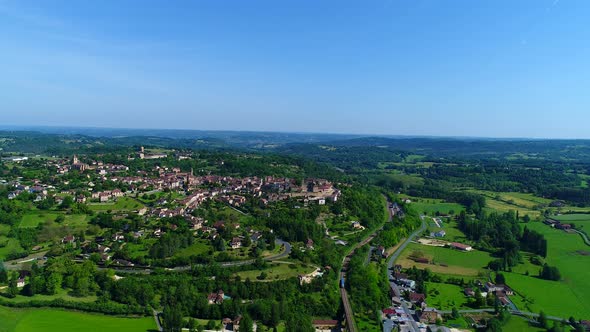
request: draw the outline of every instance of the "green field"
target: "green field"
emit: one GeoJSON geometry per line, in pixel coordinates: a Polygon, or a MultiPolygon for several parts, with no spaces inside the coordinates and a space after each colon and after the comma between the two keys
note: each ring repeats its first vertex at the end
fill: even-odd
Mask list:
{"type": "Polygon", "coordinates": [[[149,331],[156,331],[156,325],[152,317],[134,318],[122,318],[111,316],[53,309],[16,309],[4,307],[0,307],[0,332],[48,332],[59,331],[63,332],[94,331],[123,331],[121,332],[132,331],[142,332],[149,331]]]}
{"type": "MultiPolygon", "coordinates": [[[[490,191],[478,190],[469,190],[471,191],[485,196],[486,200],[486,207],[488,211],[497,210],[495,211],[506,212],[510,210],[519,211],[521,217],[527,214],[532,217],[541,217],[541,207],[547,207],[552,200],[525,193],[503,192],[498,193],[490,191]]],[[[589,212],[590,208],[583,208],[571,206],[566,206],[559,209],[564,212],[589,212]]]]}
{"type": "Polygon", "coordinates": [[[9,238],[5,236],[0,236],[0,259],[4,260],[5,256],[13,252],[19,252],[23,250],[18,240],[14,238],[9,238]]]}
{"type": "Polygon", "coordinates": [[[532,301],[520,305],[529,306],[529,309],[536,312],[542,310],[551,315],[562,316],[566,318],[572,315],[577,318],[590,319],[590,279],[590,248],[584,244],[578,234],[571,234],[551,228],[541,223],[528,223],[527,228],[543,233],[548,242],[548,256],[546,260],[548,264],[559,268],[563,280],[558,282],[543,280],[535,277],[538,273],[538,269],[530,272],[531,277],[518,273],[505,273],[507,283],[520,294],[532,301]]]}
{"type": "MultiPolygon", "coordinates": [[[[428,232],[435,232],[440,230],[444,230],[446,234],[443,239],[444,241],[455,242],[459,242],[464,243],[468,241],[464,233],[460,231],[457,227],[457,222],[451,219],[443,220],[442,228],[437,227],[435,223],[430,219],[429,223],[428,232]]],[[[424,219],[427,220],[429,219],[424,219]]]]}
{"type": "Polygon", "coordinates": [[[507,323],[507,324],[502,327],[502,331],[507,332],[519,332],[526,331],[541,332],[546,330],[541,328],[535,327],[530,325],[528,321],[521,317],[512,315],[507,323]]]}
{"type": "Polygon", "coordinates": [[[129,211],[138,210],[144,207],[144,205],[138,201],[132,198],[126,197],[119,197],[116,202],[106,203],[92,203],[88,204],[89,208],[94,211],[106,211],[110,210],[115,211],[129,211]]]}
{"type": "Polygon", "coordinates": [[[70,291],[65,289],[59,289],[56,294],[52,295],[36,294],[30,297],[22,295],[18,295],[14,298],[6,300],[15,303],[20,303],[34,301],[50,301],[58,299],[74,302],[92,302],[96,301],[97,297],[95,295],[83,297],[75,297],[70,295],[70,291]]]}
{"type": "MultiPolygon", "coordinates": [[[[37,227],[38,225],[48,221],[54,221],[61,214],[55,212],[42,212],[38,212],[29,214],[24,214],[19,225],[21,227],[37,227]]],[[[85,227],[87,223],[88,216],[83,214],[75,215],[70,215],[62,214],[65,216],[65,220],[59,225],[74,227],[85,227]]]]}
{"type": "Polygon", "coordinates": [[[465,209],[461,204],[444,202],[444,200],[438,199],[427,198],[413,197],[404,195],[400,195],[401,198],[406,198],[411,200],[411,205],[418,213],[428,215],[434,216],[438,212],[441,214],[450,214],[450,212],[454,212],[454,214],[458,214],[465,209]]]}
{"type": "Polygon", "coordinates": [[[419,186],[424,184],[424,179],[417,175],[406,174],[396,171],[391,172],[393,173],[386,174],[388,175],[386,176],[395,181],[399,181],[400,182],[405,186],[419,186]]]}
{"type": "Polygon", "coordinates": [[[209,250],[213,250],[211,246],[207,240],[196,240],[192,245],[188,247],[178,251],[174,256],[177,257],[190,257],[190,256],[206,254],[209,250]]]}
{"type": "Polygon", "coordinates": [[[427,282],[426,284],[428,296],[427,301],[429,305],[440,310],[450,310],[454,307],[458,309],[471,309],[466,306],[468,299],[464,294],[462,288],[456,285],[427,282]]]}
{"type": "Polygon", "coordinates": [[[590,222],[590,214],[561,214],[563,215],[559,215],[551,217],[552,218],[560,221],[567,222],[578,222],[583,223],[590,222]]]}
{"type": "Polygon", "coordinates": [[[247,278],[255,282],[263,270],[267,275],[265,280],[270,281],[275,280],[292,278],[296,277],[301,274],[307,274],[313,272],[315,269],[315,267],[309,266],[303,266],[300,264],[291,264],[271,263],[268,268],[262,270],[257,270],[243,271],[235,273],[235,276],[239,276],[243,281],[247,278]]]}
{"type": "Polygon", "coordinates": [[[434,272],[450,275],[465,276],[475,276],[487,273],[485,268],[492,259],[489,253],[476,250],[469,252],[464,252],[453,249],[441,247],[428,246],[415,243],[411,243],[403,252],[397,262],[404,267],[410,267],[415,266],[423,269],[427,268],[434,272]],[[426,257],[436,264],[426,264],[418,263],[409,258],[413,253],[420,252],[426,257]]]}

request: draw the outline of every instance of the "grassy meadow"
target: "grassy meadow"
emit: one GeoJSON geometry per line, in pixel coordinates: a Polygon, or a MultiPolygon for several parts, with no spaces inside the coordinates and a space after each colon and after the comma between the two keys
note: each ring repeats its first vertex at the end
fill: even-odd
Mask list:
{"type": "Polygon", "coordinates": [[[99,203],[89,203],[88,205],[91,210],[99,212],[102,211],[132,211],[141,209],[145,206],[137,200],[129,197],[119,197],[115,202],[99,203]]]}
{"type": "Polygon", "coordinates": [[[290,264],[274,263],[270,263],[268,268],[261,270],[256,270],[242,271],[235,273],[235,276],[239,276],[244,281],[247,277],[252,281],[256,281],[261,272],[265,272],[267,276],[264,280],[268,281],[285,279],[292,278],[296,277],[301,274],[308,274],[314,271],[317,268],[310,266],[304,266],[300,264],[290,264]]]}
{"type": "Polygon", "coordinates": [[[572,315],[577,318],[590,319],[590,279],[590,247],[584,244],[579,235],[567,233],[563,231],[551,228],[541,223],[528,223],[527,228],[543,233],[548,242],[548,256],[546,260],[549,265],[558,267],[562,277],[562,281],[549,281],[540,279],[536,277],[539,267],[534,271],[530,271],[530,277],[519,273],[507,273],[506,277],[509,284],[522,295],[529,300],[525,305],[530,309],[534,311],[544,310],[547,314],[568,317],[572,315]]]}
{"type": "Polygon", "coordinates": [[[59,331],[63,332],[94,331],[106,331],[137,332],[156,331],[156,326],[153,317],[129,318],[123,318],[104,315],[54,309],[20,309],[0,307],[0,332],[48,332],[59,331]]]}
{"type": "Polygon", "coordinates": [[[468,303],[468,298],[464,294],[462,288],[456,285],[427,282],[426,285],[428,292],[428,305],[441,310],[450,310],[454,307],[458,309],[471,309],[465,305],[468,303]]]}
{"type": "Polygon", "coordinates": [[[469,252],[460,251],[453,249],[441,247],[428,246],[415,243],[411,243],[400,256],[397,263],[407,268],[414,266],[424,269],[427,268],[434,272],[448,275],[463,276],[476,276],[487,273],[485,268],[492,259],[489,253],[476,250],[469,252]],[[409,258],[414,255],[420,255],[429,259],[433,264],[418,263],[409,258]]]}

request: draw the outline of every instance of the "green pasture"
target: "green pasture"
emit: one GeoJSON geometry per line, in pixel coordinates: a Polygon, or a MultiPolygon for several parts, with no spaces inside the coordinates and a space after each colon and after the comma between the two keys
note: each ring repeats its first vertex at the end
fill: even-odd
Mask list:
{"type": "Polygon", "coordinates": [[[571,314],[577,318],[590,319],[590,277],[590,247],[586,246],[578,234],[573,234],[551,228],[541,223],[528,223],[527,228],[543,233],[548,242],[548,256],[545,261],[550,265],[558,267],[562,277],[562,281],[548,281],[537,278],[539,267],[530,272],[530,277],[519,273],[507,273],[506,278],[510,286],[530,301],[526,304],[534,311],[544,310],[549,315],[562,316],[567,319],[571,314]]]}
{"type": "Polygon", "coordinates": [[[267,274],[266,281],[279,280],[283,279],[294,278],[301,274],[308,274],[314,271],[316,268],[312,266],[304,266],[300,264],[270,263],[268,268],[261,270],[253,270],[236,272],[233,276],[238,276],[244,281],[247,277],[252,281],[256,281],[258,276],[264,271],[267,274]]]}
{"type": "Polygon", "coordinates": [[[486,252],[476,250],[468,252],[459,251],[454,249],[422,245],[417,243],[410,243],[402,253],[397,262],[404,267],[410,267],[415,266],[423,269],[427,268],[434,272],[450,275],[459,276],[475,276],[486,273],[486,266],[493,258],[486,252]],[[411,259],[410,256],[419,253],[435,264],[428,264],[418,263],[411,259]]]}
{"type": "Polygon", "coordinates": [[[469,299],[465,296],[462,288],[456,285],[439,283],[427,282],[426,284],[428,297],[427,300],[429,306],[434,307],[440,310],[450,310],[454,307],[458,309],[469,309],[466,305],[469,299]]]}
{"type": "Polygon", "coordinates": [[[63,215],[65,219],[60,225],[72,227],[86,227],[88,220],[88,216],[83,214],[73,215],[69,215],[61,213],[53,212],[36,211],[36,212],[23,215],[23,216],[19,225],[21,227],[36,227],[40,224],[50,221],[55,221],[59,215],[63,215]]]}
{"type": "Polygon", "coordinates": [[[525,331],[538,332],[542,332],[546,329],[539,328],[531,325],[525,318],[513,315],[510,318],[506,325],[502,326],[502,331],[507,332],[520,332],[525,331]]]}
{"type": "Polygon", "coordinates": [[[0,236],[0,260],[4,260],[5,257],[9,254],[13,252],[21,252],[23,249],[20,244],[18,240],[14,238],[9,238],[5,236],[0,236]]]}
{"type": "Polygon", "coordinates": [[[553,216],[550,218],[555,219],[564,222],[573,222],[577,224],[584,225],[582,224],[590,222],[590,214],[564,214],[560,215],[553,216]]]}
{"type": "Polygon", "coordinates": [[[99,203],[89,203],[88,205],[91,210],[96,211],[110,211],[108,210],[117,211],[129,211],[138,210],[144,207],[144,205],[138,201],[132,198],[128,197],[119,197],[115,202],[99,203]]]}
{"type": "Polygon", "coordinates": [[[178,251],[175,255],[177,257],[185,257],[196,256],[204,254],[213,249],[207,240],[196,240],[192,245],[188,247],[178,251]]]}
{"type": "Polygon", "coordinates": [[[135,332],[156,331],[156,325],[153,317],[131,318],[125,318],[72,311],[67,311],[55,309],[17,309],[4,307],[0,307],[0,332],[48,332],[59,331],[63,332],[94,331],[108,331],[135,332]]]}

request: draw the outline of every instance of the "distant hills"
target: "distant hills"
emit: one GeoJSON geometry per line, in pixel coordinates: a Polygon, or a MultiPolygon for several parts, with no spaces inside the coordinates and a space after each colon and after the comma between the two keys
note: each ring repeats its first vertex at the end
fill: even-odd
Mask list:
{"type": "Polygon", "coordinates": [[[98,152],[118,148],[143,146],[184,149],[226,149],[273,152],[283,154],[303,156],[321,161],[330,162],[348,159],[369,160],[373,162],[398,160],[412,153],[435,158],[466,158],[540,160],[590,162],[590,140],[497,139],[481,138],[415,137],[376,137],[356,135],[292,133],[185,130],[157,129],[118,129],[96,128],[46,127],[0,127],[0,148],[2,152],[39,153],[56,153],[68,151],[81,151],[98,152]]]}

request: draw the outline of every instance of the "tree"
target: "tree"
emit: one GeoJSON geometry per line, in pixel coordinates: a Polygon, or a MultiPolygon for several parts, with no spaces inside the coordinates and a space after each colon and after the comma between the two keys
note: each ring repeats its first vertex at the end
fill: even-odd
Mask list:
{"type": "Polygon", "coordinates": [[[553,326],[547,331],[554,332],[563,332],[564,330],[562,323],[557,321],[554,321],[553,326]]]}
{"type": "Polygon", "coordinates": [[[314,332],[315,330],[311,322],[311,317],[304,313],[298,310],[294,310],[296,311],[290,313],[287,317],[285,322],[286,332],[314,332]]]}
{"type": "Polygon", "coordinates": [[[189,330],[189,332],[196,332],[197,328],[197,324],[194,318],[190,318],[187,326],[189,330]]]}
{"type": "Polygon", "coordinates": [[[539,314],[538,321],[540,326],[546,329],[548,328],[548,324],[546,315],[542,310],[539,314]]]}
{"type": "Polygon", "coordinates": [[[253,332],[253,322],[249,315],[247,315],[247,314],[243,316],[240,322],[239,328],[239,332],[253,332]]]}
{"type": "Polygon", "coordinates": [[[3,261],[0,260],[0,283],[6,283],[8,280],[8,273],[4,265],[3,261]]]}
{"type": "Polygon", "coordinates": [[[213,320],[209,320],[206,325],[205,328],[209,330],[211,330],[215,329],[216,325],[215,321],[213,320]]]}
{"type": "Polygon", "coordinates": [[[280,314],[280,308],[278,304],[278,303],[275,302],[272,304],[271,311],[270,325],[274,327],[278,326],[278,323],[279,325],[281,319],[280,314]]]}
{"type": "Polygon", "coordinates": [[[485,305],[485,299],[481,294],[481,292],[477,291],[475,293],[475,307],[478,308],[483,307],[481,306],[485,305]]]}
{"type": "Polygon", "coordinates": [[[172,306],[168,306],[164,307],[164,310],[162,316],[162,324],[166,332],[180,332],[183,326],[183,315],[181,309],[176,305],[172,306]]]}
{"type": "Polygon", "coordinates": [[[8,289],[8,293],[10,297],[15,297],[18,293],[18,289],[17,285],[18,279],[18,273],[13,271],[12,276],[9,282],[8,289]]]}
{"type": "Polygon", "coordinates": [[[458,319],[460,315],[459,316],[459,312],[456,307],[453,307],[452,310],[452,318],[454,319],[458,319]]]}
{"type": "Polygon", "coordinates": [[[493,318],[489,320],[487,324],[486,332],[501,332],[502,330],[502,326],[501,322],[497,319],[495,318],[493,318]]]}
{"type": "Polygon", "coordinates": [[[506,283],[504,275],[500,273],[497,273],[495,279],[496,284],[504,284],[506,283]]]}
{"type": "Polygon", "coordinates": [[[71,208],[74,202],[73,197],[68,195],[64,197],[62,202],[60,206],[61,209],[67,209],[71,208]]]}
{"type": "Polygon", "coordinates": [[[561,276],[559,271],[556,267],[552,267],[545,263],[542,268],[539,275],[542,279],[557,281],[561,280],[561,276]]]}

